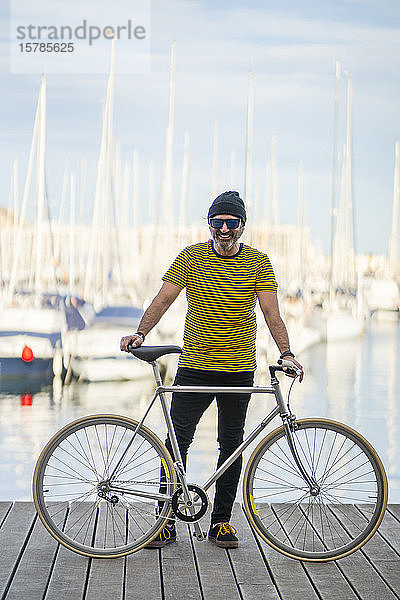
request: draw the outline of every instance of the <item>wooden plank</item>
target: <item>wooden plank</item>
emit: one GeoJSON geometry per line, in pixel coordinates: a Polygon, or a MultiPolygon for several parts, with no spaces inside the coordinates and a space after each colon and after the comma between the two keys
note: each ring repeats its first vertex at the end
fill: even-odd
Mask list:
{"type": "MultiPolygon", "coordinates": [[[[58,600],[61,598],[64,600],[82,600],[91,563],[90,559],[69,550],[63,546],[60,546],[49,583],[46,600],[58,600]]],[[[89,503],[82,503],[79,507],[75,507],[73,512],[69,512],[66,524],[66,529],[73,534],[82,526],[82,520],[87,513],[88,509],[89,503]]]]}
{"type": "MultiPolygon", "coordinates": [[[[360,552],[364,554],[370,562],[373,567],[387,583],[395,594],[400,595],[400,564],[399,557],[377,532],[366,545],[361,548],[360,552]]],[[[335,510],[335,513],[347,529],[351,532],[358,532],[360,524],[365,523],[365,519],[360,511],[355,511],[349,507],[341,507],[340,511],[335,510]]]]}
{"type": "Polygon", "coordinates": [[[340,560],[336,563],[357,591],[358,596],[363,600],[371,600],[371,589],[374,593],[374,597],[380,600],[395,600],[396,597],[382,579],[366,557],[361,551],[358,551],[340,560]]]}
{"type": "Polygon", "coordinates": [[[318,596],[315,591],[306,574],[301,562],[290,558],[278,552],[267,544],[264,540],[258,538],[263,553],[264,559],[268,565],[280,594],[283,600],[317,600],[318,596]]]}
{"type": "Polygon", "coordinates": [[[400,521],[400,504],[389,504],[387,508],[390,513],[399,521],[400,521]]]}
{"type": "Polygon", "coordinates": [[[29,537],[36,515],[34,508],[32,503],[24,502],[14,504],[3,525],[0,530],[0,547],[2,550],[0,553],[0,597],[2,597],[12,580],[15,570],[22,555],[23,549],[29,537]]]}
{"type": "MultiPolygon", "coordinates": [[[[303,541],[307,547],[322,551],[324,547],[321,541],[328,532],[328,543],[334,544],[341,543],[342,539],[348,538],[347,534],[338,522],[336,527],[328,526],[325,513],[316,506],[314,512],[312,507],[306,505],[307,517],[306,520],[301,508],[295,505],[279,504],[273,504],[274,509],[280,517],[281,526],[292,542],[297,543],[303,541]]],[[[303,565],[306,573],[320,596],[332,600],[345,598],[349,600],[356,600],[357,597],[346,579],[334,562],[322,563],[303,562],[303,565]]]]}
{"type": "Polygon", "coordinates": [[[126,600],[142,600],[146,598],[153,600],[162,600],[160,568],[160,550],[156,549],[143,549],[126,557],[125,599],[126,600]]]}
{"type": "Polygon", "coordinates": [[[290,503],[274,504],[270,506],[279,519],[280,526],[278,531],[278,519],[274,516],[274,522],[268,529],[274,532],[277,531],[280,540],[284,543],[293,543],[297,548],[302,547],[304,551],[311,550],[315,552],[324,552],[326,548],[325,544],[330,548],[335,548],[347,542],[351,539],[338,522],[335,527],[327,521],[325,511],[322,511],[317,503],[309,505],[306,503],[300,506],[290,503]]]}
{"type": "Polygon", "coordinates": [[[57,557],[49,584],[46,600],[59,600],[61,597],[64,600],[82,600],[88,568],[89,559],[75,553],[61,546],[57,557]]]}
{"type": "MultiPolygon", "coordinates": [[[[207,539],[201,542],[194,540],[194,551],[200,575],[200,583],[203,595],[206,600],[221,600],[221,595],[225,598],[231,600],[239,600],[240,596],[231,567],[227,550],[218,547],[207,539]]],[[[205,519],[202,523],[203,528],[207,527],[207,523],[205,519]]]]}
{"type": "Polygon", "coordinates": [[[197,600],[201,600],[201,596],[200,585],[195,564],[191,541],[190,538],[191,533],[187,525],[183,521],[178,521],[176,525],[177,533],[177,542],[166,546],[161,551],[161,560],[164,588],[164,596],[165,600],[197,600]]]}
{"type": "Polygon", "coordinates": [[[42,598],[48,582],[59,544],[48,532],[43,525],[39,518],[37,519],[21,560],[14,577],[10,588],[7,595],[7,600],[21,600],[37,598],[42,598]]]}
{"type": "Polygon", "coordinates": [[[355,593],[352,588],[335,562],[318,563],[304,562],[304,567],[318,592],[323,600],[343,600],[344,597],[347,600],[357,600],[358,597],[355,593]]]}
{"type": "MultiPolygon", "coordinates": [[[[316,563],[304,561],[304,567],[313,584],[322,598],[332,600],[340,600],[343,598],[350,600],[356,600],[357,596],[341,570],[335,562],[316,563]]],[[[316,502],[314,512],[312,507],[307,506],[303,509],[308,518],[312,523],[312,528],[320,538],[325,540],[329,547],[336,545],[341,545],[347,542],[349,538],[348,534],[339,522],[333,523],[334,519],[332,514],[328,511],[322,510],[316,502]],[[332,520],[328,519],[326,515],[330,515],[332,520]]]]}
{"type": "MultiPolygon", "coordinates": [[[[376,590],[377,596],[382,600],[393,600],[395,597],[379,576],[366,558],[360,552],[337,562],[319,563],[303,562],[303,566],[308,576],[311,580],[321,598],[329,600],[347,598],[357,598],[358,596],[369,600],[372,589],[376,590]],[[351,586],[352,586],[358,591],[356,595],[351,586]]],[[[281,587],[280,590],[285,598],[286,591],[281,587]]],[[[280,573],[276,573],[277,580],[279,580],[280,573]]],[[[338,530],[337,534],[341,536],[338,530]]]]}
{"type": "MultiPolygon", "coordinates": [[[[394,596],[364,556],[360,552],[360,555],[342,563],[342,561],[337,562],[319,563],[304,562],[304,567],[321,597],[331,600],[339,600],[344,597],[349,598],[357,598],[357,594],[352,589],[356,589],[358,594],[369,599],[372,585],[379,592],[381,600],[385,598],[392,600],[394,596]]],[[[339,541],[348,539],[348,535],[340,522],[340,515],[344,508],[354,525],[357,521],[355,514],[358,510],[350,506],[346,507],[342,505],[336,511],[339,520],[334,528],[331,521],[330,525],[331,530],[333,526],[333,536],[339,541]]],[[[314,525],[318,528],[320,524],[319,520],[315,518],[314,525]]]]}
{"type": "Polygon", "coordinates": [[[239,549],[228,550],[230,559],[242,596],[244,600],[278,600],[279,596],[276,588],[271,578],[249,525],[243,511],[239,505],[235,504],[232,516],[232,523],[237,530],[237,534],[239,539],[239,549]]]}
{"type": "Polygon", "coordinates": [[[96,559],[92,560],[88,582],[87,593],[84,600],[119,600],[123,598],[124,582],[124,572],[125,558],[118,558],[116,559],[96,559]]]}
{"type": "MultiPolygon", "coordinates": [[[[219,548],[207,541],[200,543],[194,540],[194,547],[200,573],[201,592],[191,543],[185,524],[178,522],[178,542],[160,550],[144,550],[122,559],[101,559],[90,561],[86,558],[71,552],[60,546],[55,562],[57,543],[35,517],[33,503],[17,503],[0,503],[0,518],[12,507],[0,530],[0,541],[2,549],[0,556],[0,597],[4,597],[5,590],[10,583],[6,600],[31,600],[42,598],[52,569],[46,600],[81,600],[86,590],[86,600],[121,599],[125,591],[125,600],[141,600],[145,597],[154,600],[162,599],[160,568],[161,562],[164,584],[164,597],[169,600],[194,599],[219,600],[222,596],[230,599],[241,598],[245,600],[277,600],[276,588],[282,600],[310,600],[320,598],[326,600],[359,598],[369,600],[373,589],[373,595],[381,600],[393,600],[400,595],[400,505],[390,505],[378,533],[359,551],[334,563],[303,563],[288,558],[272,549],[263,541],[256,542],[239,508],[235,506],[232,522],[237,527],[240,540],[240,548],[227,551],[219,548]],[[355,596],[345,577],[358,592],[355,596]]],[[[348,515],[341,509],[340,518],[349,530],[357,525],[357,518],[363,520],[363,506],[359,510],[348,515]]]]}
{"type": "MultiPolygon", "coordinates": [[[[383,519],[379,527],[378,531],[392,547],[400,557],[400,521],[393,515],[391,511],[386,511],[383,519]]],[[[364,512],[361,506],[362,513],[364,512]]],[[[399,515],[400,517],[400,510],[399,515]]]]}
{"type": "MultiPolygon", "coordinates": [[[[91,565],[86,593],[85,600],[109,600],[109,598],[114,598],[118,600],[123,597],[124,581],[124,575],[125,557],[117,559],[110,559],[104,558],[93,560],[91,565]]],[[[126,535],[127,515],[125,506],[120,503],[114,506],[110,506],[107,502],[102,502],[98,507],[98,514],[96,532],[96,544],[101,547],[108,546],[110,541],[115,545],[121,545],[126,543],[126,535]],[[113,536],[110,535],[110,524],[114,522],[113,531],[113,536]]]]}
{"type": "MultiPolygon", "coordinates": [[[[271,547],[254,531],[253,534],[257,540],[265,563],[277,588],[282,599],[299,600],[306,598],[308,600],[317,599],[318,597],[305,571],[301,562],[290,558],[271,547]]],[[[267,520],[272,513],[270,506],[265,505],[261,510],[267,520]]],[[[282,539],[287,537],[282,528],[282,539]]]]}
{"type": "Polygon", "coordinates": [[[12,504],[11,502],[0,502],[0,527],[1,527],[8,512],[12,504]]]}

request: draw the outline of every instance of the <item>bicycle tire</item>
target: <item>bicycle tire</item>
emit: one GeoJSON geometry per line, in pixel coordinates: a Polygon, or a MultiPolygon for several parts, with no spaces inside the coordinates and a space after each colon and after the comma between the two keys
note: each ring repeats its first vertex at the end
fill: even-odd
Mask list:
{"type": "MultiPolygon", "coordinates": [[[[62,428],[46,445],[37,462],[33,479],[33,496],[38,515],[49,532],[57,541],[74,552],[93,558],[117,558],[141,549],[159,534],[171,513],[171,502],[164,502],[160,507],[154,499],[115,492],[104,492],[99,486],[106,482],[126,449],[138,422],[129,418],[115,415],[94,415],[79,419],[62,428]]],[[[117,470],[115,483],[125,488],[134,483],[138,492],[158,491],[160,484],[160,469],[162,464],[165,475],[165,488],[171,496],[176,487],[176,475],[171,457],[165,446],[153,432],[142,425],[117,470]]]]}
{"type": "Polygon", "coordinates": [[[243,483],[244,509],[252,526],[267,543],[280,552],[292,558],[317,562],[324,562],[341,558],[357,550],[371,538],[381,522],[387,505],[388,487],[385,471],[379,456],[366,439],[347,425],[327,419],[305,419],[297,421],[297,428],[293,433],[298,454],[307,471],[312,474],[320,488],[319,494],[313,496],[300,473],[289,448],[283,425],[273,431],[255,448],[246,466],[243,483]]]}

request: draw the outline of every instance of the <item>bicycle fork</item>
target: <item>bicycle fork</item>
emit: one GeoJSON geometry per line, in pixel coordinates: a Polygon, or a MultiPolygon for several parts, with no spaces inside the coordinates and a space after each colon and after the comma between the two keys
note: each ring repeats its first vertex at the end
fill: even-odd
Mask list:
{"type": "Polygon", "coordinates": [[[303,464],[296,447],[294,439],[293,432],[295,420],[294,416],[289,413],[285,404],[281,391],[279,382],[274,372],[270,366],[271,378],[271,384],[275,391],[275,395],[286,436],[291,453],[300,473],[304,480],[310,488],[310,494],[313,496],[317,496],[320,492],[320,488],[313,476],[309,474],[303,464]]]}

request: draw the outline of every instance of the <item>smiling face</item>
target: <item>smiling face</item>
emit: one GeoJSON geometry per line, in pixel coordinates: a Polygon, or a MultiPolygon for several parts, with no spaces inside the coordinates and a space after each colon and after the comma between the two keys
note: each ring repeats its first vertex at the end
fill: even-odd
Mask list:
{"type": "MultiPolygon", "coordinates": [[[[235,229],[229,229],[225,221],[221,228],[215,228],[209,225],[210,230],[214,243],[216,251],[223,255],[234,255],[239,249],[238,241],[244,230],[244,225],[240,219],[239,226],[235,229]]],[[[220,219],[225,220],[239,218],[230,214],[213,215],[212,219],[220,219]]]]}

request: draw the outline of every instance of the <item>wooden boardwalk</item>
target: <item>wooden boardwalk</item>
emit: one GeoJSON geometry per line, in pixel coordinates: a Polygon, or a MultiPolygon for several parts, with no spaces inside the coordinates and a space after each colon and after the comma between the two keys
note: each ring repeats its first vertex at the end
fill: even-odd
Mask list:
{"type": "Polygon", "coordinates": [[[37,517],[32,503],[4,502],[0,504],[0,600],[233,600],[376,600],[392,600],[400,597],[400,505],[390,505],[378,532],[361,550],[339,561],[321,564],[295,561],[279,554],[253,535],[240,506],[236,505],[232,522],[238,530],[241,547],[227,552],[206,541],[200,543],[190,538],[186,524],[178,523],[178,542],[160,550],[144,550],[122,559],[91,560],[73,553],[60,546],[50,537],[37,517]]]}

